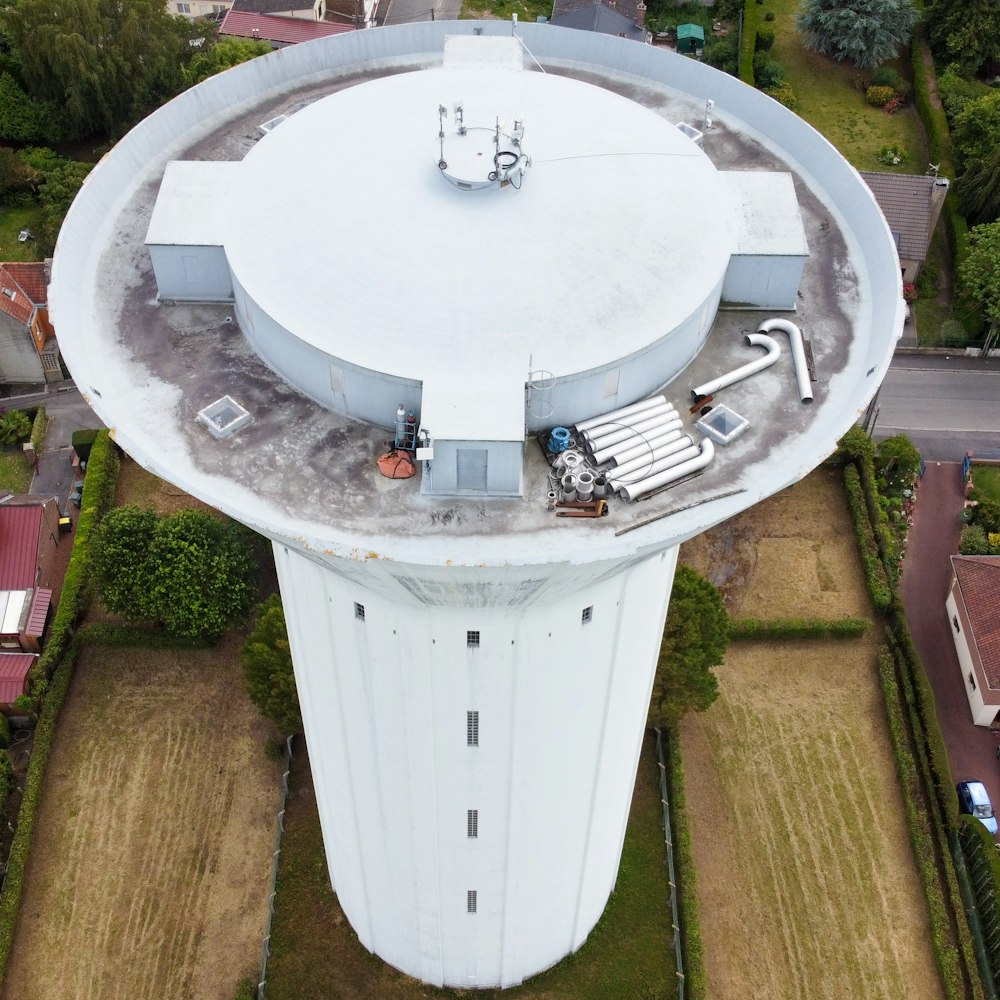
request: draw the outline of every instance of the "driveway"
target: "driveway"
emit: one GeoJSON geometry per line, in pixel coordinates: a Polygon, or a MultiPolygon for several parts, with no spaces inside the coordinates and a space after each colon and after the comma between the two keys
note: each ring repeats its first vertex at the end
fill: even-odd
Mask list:
{"type": "Polygon", "coordinates": [[[964,498],[960,463],[930,462],[916,491],[914,523],[910,531],[900,590],[913,639],[934,691],[938,720],[944,737],[954,781],[977,777],[984,782],[993,802],[1000,808],[1000,770],[994,756],[998,741],[994,731],[973,724],[970,709],[945,607],[945,602],[951,578],[950,555],[957,554],[961,527],[959,516],[964,498]]]}

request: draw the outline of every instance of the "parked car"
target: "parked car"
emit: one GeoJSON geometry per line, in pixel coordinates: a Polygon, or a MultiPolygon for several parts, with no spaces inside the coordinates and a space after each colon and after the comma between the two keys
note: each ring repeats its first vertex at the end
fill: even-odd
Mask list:
{"type": "Polygon", "coordinates": [[[988,794],[982,782],[977,780],[967,780],[956,785],[960,808],[960,812],[978,818],[992,835],[996,835],[998,831],[998,822],[988,794]]]}

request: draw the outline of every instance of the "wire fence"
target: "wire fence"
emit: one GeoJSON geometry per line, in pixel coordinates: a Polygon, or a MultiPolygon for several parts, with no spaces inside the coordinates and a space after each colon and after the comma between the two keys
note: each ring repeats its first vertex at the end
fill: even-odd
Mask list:
{"type": "Polygon", "coordinates": [[[663,821],[668,875],[670,915],[673,933],[677,986],[677,1000],[685,1000],[685,980],[682,950],[682,944],[678,906],[678,899],[673,850],[673,837],[670,816],[669,797],[661,729],[654,728],[661,798],[663,809],[663,821]]]}
{"type": "Polygon", "coordinates": [[[293,736],[287,736],[283,760],[282,788],[276,827],[275,846],[272,855],[272,865],[267,917],[262,944],[260,971],[256,992],[257,1000],[264,1000],[268,960],[270,956],[270,944],[272,921],[275,910],[276,882],[279,868],[284,825],[285,811],[289,787],[290,767],[293,754],[293,736]]]}

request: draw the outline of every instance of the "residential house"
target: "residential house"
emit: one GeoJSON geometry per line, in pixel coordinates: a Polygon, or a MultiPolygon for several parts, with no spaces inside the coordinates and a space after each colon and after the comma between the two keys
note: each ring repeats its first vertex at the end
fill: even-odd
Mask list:
{"type": "Polygon", "coordinates": [[[909,283],[915,282],[928,251],[929,245],[949,188],[949,179],[932,175],[913,175],[862,171],[861,175],[873,193],[884,215],[895,240],[904,282],[909,283]]]}
{"type": "MultiPolygon", "coordinates": [[[[288,16],[253,13],[240,10],[237,2],[225,16],[219,28],[219,35],[269,41],[275,49],[282,47],[353,30],[353,24],[328,20],[320,21],[288,16]]],[[[361,18],[365,16],[362,9],[361,18]]]]}
{"type": "Polygon", "coordinates": [[[0,504],[0,712],[12,713],[14,700],[24,692],[25,680],[40,651],[52,604],[53,589],[59,587],[57,549],[60,543],[58,528],[59,510],[55,498],[40,499],[27,497],[0,504]]]}
{"type": "Polygon", "coordinates": [[[639,0],[566,0],[554,0],[550,23],[557,26],[610,34],[642,42],[648,42],[651,38],[645,27],[646,4],[639,0]]]}
{"type": "Polygon", "coordinates": [[[214,17],[219,18],[233,7],[248,13],[271,14],[314,20],[322,20],[324,15],[325,0],[247,0],[243,2],[239,0],[223,0],[223,2],[202,2],[202,0],[168,0],[167,5],[169,12],[192,19],[203,17],[214,17]]]}
{"type": "Polygon", "coordinates": [[[953,578],[946,603],[946,607],[974,723],[983,726],[998,726],[1000,709],[1000,556],[951,556],[953,578]]]}
{"type": "Polygon", "coordinates": [[[47,306],[48,262],[0,262],[0,382],[7,384],[33,384],[59,380],[63,377],[59,361],[59,352],[54,330],[49,320],[47,306]]]}

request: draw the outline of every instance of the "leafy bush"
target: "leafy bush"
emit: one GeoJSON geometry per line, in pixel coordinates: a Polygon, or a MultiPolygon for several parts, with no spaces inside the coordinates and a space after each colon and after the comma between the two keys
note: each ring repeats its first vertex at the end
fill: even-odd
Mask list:
{"type": "Polygon", "coordinates": [[[41,454],[44,447],[45,436],[48,424],[48,418],[44,405],[39,405],[36,411],[32,424],[30,435],[32,446],[36,454],[41,454]]]}
{"type": "Polygon", "coordinates": [[[972,523],[981,526],[987,535],[994,534],[1000,532],[1000,503],[991,499],[980,499],[972,511],[972,523]]]}
{"type": "Polygon", "coordinates": [[[833,457],[834,461],[841,463],[865,458],[869,461],[874,461],[875,451],[875,444],[861,426],[855,424],[844,434],[838,442],[838,447],[833,457]]]}
{"type": "Polygon", "coordinates": [[[250,699],[264,715],[275,723],[282,734],[296,734],[303,730],[283,609],[280,596],[275,593],[257,608],[257,621],[242,650],[241,656],[250,699]]]}
{"type": "Polygon", "coordinates": [[[11,445],[28,438],[31,432],[31,422],[26,413],[20,410],[12,410],[0,416],[0,443],[11,445]]]}
{"type": "Polygon", "coordinates": [[[919,297],[924,299],[937,297],[940,290],[940,274],[938,269],[930,260],[925,262],[915,283],[919,297]]]}
{"type": "Polygon", "coordinates": [[[881,86],[873,85],[868,88],[865,94],[866,100],[870,105],[877,107],[883,107],[891,100],[896,97],[896,93],[893,87],[881,86]]]}
{"type": "Polygon", "coordinates": [[[11,732],[9,719],[6,715],[0,714],[0,748],[5,749],[10,746],[11,732]]]}
{"type": "Polygon", "coordinates": [[[872,78],[872,85],[880,87],[887,87],[891,89],[896,89],[899,79],[898,73],[891,66],[883,66],[876,71],[872,78]]]}
{"type": "Polygon", "coordinates": [[[982,526],[975,524],[970,524],[963,528],[960,537],[959,551],[960,555],[977,556],[1000,554],[995,552],[982,526]]]}
{"type": "Polygon", "coordinates": [[[753,73],[757,88],[765,91],[776,88],[784,82],[786,71],[782,64],[765,53],[760,52],[753,56],[753,73]]]}
{"type": "Polygon", "coordinates": [[[775,19],[775,13],[772,11],[767,11],[764,16],[764,21],[769,22],[773,22],[775,19]]]}
{"type": "Polygon", "coordinates": [[[762,26],[757,28],[755,43],[755,51],[759,52],[770,50],[774,43],[775,39],[775,29],[769,26],[762,26]]]}
{"type": "Polygon", "coordinates": [[[735,35],[731,33],[719,39],[714,38],[707,42],[703,55],[703,61],[713,67],[731,75],[736,75],[738,68],[738,60],[737,39],[735,35]]]}
{"type": "Polygon", "coordinates": [[[892,166],[897,165],[906,161],[908,157],[906,150],[902,147],[896,144],[881,146],[877,154],[877,159],[880,164],[892,166]]]}
{"type": "Polygon", "coordinates": [[[14,774],[13,763],[8,749],[0,749],[0,810],[4,807],[10,794],[14,787],[14,774]]]}
{"type": "Polygon", "coordinates": [[[797,108],[797,96],[792,86],[788,82],[784,82],[778,86],[769,89],[763,92],[794,112],[797,108]]]}

